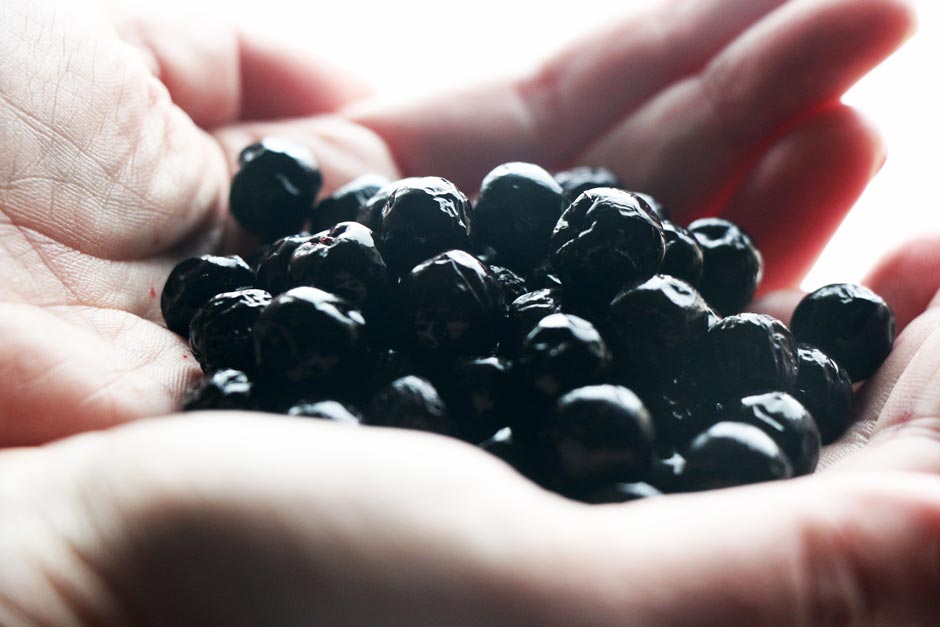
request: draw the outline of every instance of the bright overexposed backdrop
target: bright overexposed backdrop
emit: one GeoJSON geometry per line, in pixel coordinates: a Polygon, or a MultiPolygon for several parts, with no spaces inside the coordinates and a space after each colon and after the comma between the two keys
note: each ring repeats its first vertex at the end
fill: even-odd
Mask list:
{"type": "MultiPolygon", "coordinates": [[[[194,8],[248,24],[309,48],[318,55],[330,57],[368,79],[379,91],[391,94],[436,90],[520,69],[585,30],[640,8],[651,0],[583,0],[558,6],[536,0],[475,0],[471,2],[430,2],[425,0],[309,2],[291,0],[164,0],[159,6],[194,8]]],[[[940,62],[940,3],[936,0],[913,0],[920,14],[920,31],[894,56],[868,76],[846,96],[846,100],[868,114],[885,135],[889,159],[865,193],[803,284],[808,289],[828,282],[860,280],[879,255],[912,237],[940,232],[940,206],[935,191],[940,178],[940,84],[936,65],[940,62]]],[[[111,0],[121,3],[154,6],[151,0],[111,0]]]]}

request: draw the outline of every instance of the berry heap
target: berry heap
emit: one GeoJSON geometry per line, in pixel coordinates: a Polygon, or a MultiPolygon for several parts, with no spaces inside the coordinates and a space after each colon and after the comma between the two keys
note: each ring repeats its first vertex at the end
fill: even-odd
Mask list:
{"type": "Polygon", "coordinates": [[[426,176],[392,182],[375,175],[362,176],[315,204],[323,180],[311,154],[285,140],[269,139],[245,149],[232,185],[231,210],[238,223],[267,242],[252,265],[237,257],[204,256],[183,261],[170,273],[160,302],[168,328],[186,337],[206,376],[188,393],[184,409],[255,409],[344,422],[427,430],[476,443],[544,487],[590,503],[619,502],[666,492],[701,490],[803,475],[814,471],[822,446],[839,438],[851,424],[853,384],[870,376],[890,352],[894,338],[894,315],[882,299],[860,285],[829,285],[807,296],[795,311],[791,329],[772,317],[741,311],[754,297],[762,272],[762,258],[746,232],[720,217],[698,220],[685,227],[670,222],[656,199],[626,190],[613,173],[601,168],[578,168],[553,175],[533,163],[506,163],[487,174],[474,203],[447,179],[426,176]]]}

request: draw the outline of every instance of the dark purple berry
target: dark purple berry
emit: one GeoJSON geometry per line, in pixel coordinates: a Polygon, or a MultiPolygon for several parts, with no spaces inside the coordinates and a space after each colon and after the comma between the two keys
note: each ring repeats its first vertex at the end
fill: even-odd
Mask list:
{"type": "Polygon", "coordinates": [[[186,259],[175,266],[168,277],[161,296],[161,309],[167,328],[184,337],[188,337],[191,319],[199,309],[215,295],[244,288],[254,287],[255,274],[240,256],[221,257],[207,255],[205,256],[186,259]]]}
{"type": "Polygon", "coordinates": [[[859,285],[849,284],[832,284],[821,288],[803,298],[794,312],[791,322],[793,333],[799,341],[818,347],[847,371],[853,382],[861,381],[871,376],[880,366],[892,349],[895,337],[896,327],[895,317],[891,309],[883,299],[869,289],[859,285]]]}
{"type": "Polygon", "coordinates": [[[268,138],[245,148],[239,156],[239,169],[233,178],[230,196],[230,209],[237,222],[247,230],[269,241],[299,232],[307,218],[322,184],[322,175],[310,151],[298,144],[282,138],[268,138]]]}

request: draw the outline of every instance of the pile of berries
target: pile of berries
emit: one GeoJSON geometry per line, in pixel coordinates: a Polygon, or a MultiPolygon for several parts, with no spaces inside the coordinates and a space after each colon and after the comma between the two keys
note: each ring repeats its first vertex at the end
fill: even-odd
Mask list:
{"type": "Polygon", "coordinates": [[[667,492],[701,490],[796,476],[814,471],[822,445],[840,438],[852,419],[853,384],[873,374],[892,348],[895,330],[894,316],[883,300],[866,288],[849,284],[829,285],[805,297],[794,313],[791,330],[771,316],[739,312],[752,300],[762,274],[762,259],[747,233],[720,218],[699,219],[686,227],[670,222],[655,198],[629,191],[604,168],[578,168],[552,175],[533,163],[506,163],[486,175],[474,203],[445,178],[429,177],[389,181],[373,174],[358,178],[315,204],[323,178],[310,153],[286,140],[269,139],[244,149],[231,189],[231,212],[242,226],[269,242],[250,265],[239,256],[189,258],[178,265],[169,276],[160,301],[168,328],[186,337],[206,376],[187,395],[184,408],[261,410],[352,423],[420,429],[456,437],[481,446],[544,487],[587,502],[616,502],[667,492]]]}

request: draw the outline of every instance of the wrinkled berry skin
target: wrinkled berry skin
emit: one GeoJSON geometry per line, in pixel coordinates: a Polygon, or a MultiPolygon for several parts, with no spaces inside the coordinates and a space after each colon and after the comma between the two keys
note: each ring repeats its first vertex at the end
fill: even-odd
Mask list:
{"type": "Polygon", "coordinates": [[[253,328],[261,313],[271,302],[271,294],[261,289],[245,289],[216,295],[198,311],[191,321],[189,343],[194,356],[205,371],[229,368],[251,373],[255,367],[253,328]]]}
{"type": "Polygon", "coordinates": [[[407,332],[412,343],[421,351],[441,356],[448,355],[476,356],[489,354],[499,341],[505,322],[506,306],[501,285],[487,267],[470,254],[459,250],[452,250],[436,256],[416,266],[403,281],[404,306],[407,332]]]}
{"type": "Polygon", "coordinates": [[[374,397],[363,424],[419,430],[452,436],[457,436],[457,428],[449,416],[445,405],[435,387],[427,380],[417,376],[409,375],[392,382],[374,397]]]}
{"type": "Polygon", "coordinates": [[[575,316],[559,313],[543,318],[524,339],[517,363],[524,380],[542,396],[549,399],[555,399],[572,389],[601,382],[610,364],[611,357],[605,342],[596,329],[590,322],[575,316]]]}
{"type": "Polygon", "coordinates": [[[184,337],[188,337],[191,319],[200,308],[211,298],[217,294],[255,286],[255,273],[242,258],[236,255],[225,257],[207,255],[199,257],[186,259],[175,266],[165,284],[161,297],[161,310],[168,329],[184,337]]]}
{"type": "Polygon", "coordinates": [[[262,254],[257,264],[257,285],[275,296],[298,286],[291,274],[289,268],[291,257],[297,248],[311,239],[311,235],[307,233],[301,233],[279,239],[266,248],[262,254]]]}
{"type": "Polygon", "coordinates": [[[327,420],[340,423],[349,424],[359,424],[361,418],[354,413],[342,403],[330,400],[322,400],[313,402],[300,402],[292,406],[286,412],[287,415],[297,417],[306,417],[327,420]]]}
{"type": "Polygon", "coordinates": [[[504,337],[501,346],[502,352],[508,355],[515,355],[521,346],[524,339],[535,326],[545,317],[562,311],[562,292],[558,289],[540,289],[522,295],[510,303],[508,307],[508,318],[504,337]]]}
{"type": "Polygon", "coordinates": [[[437,177],[423,177],[399,182],[387,199],[382,209],[381,225],[378,231],[381,251],[388,267],[398,275],[405,275],[416,265],[442,252],[453,249],[467,250],[469,243],[471,202],[450,181],[437,177]]]}
{"type": "Polygon", "coordinates": [[[662,496],[662,492],[655,487],[645,482],[636,482],[628,483],[618,482],[590,490],[583,495],[579,495],[578,500],[591,504],[613,504],[630,502],[656,496],[662,496]]]}
{"type": "Polygon", "coordinates": [[[356,221],[360,214],[360,210],[367,205],[369,200],[390,183],[389,179],[379,174],[366,174],[355,179],[344,185],[318,203],[312,213],[311,230],[317,232],[327,230],[342,222],[356,221]]]}
{"type": "Polygon", "coordinates": [[[818,427],[823,445],[831,444],[840,438],[851,424],[853,415],[853,390],[850,376],[840,365],[817,348],[805,344],[797,346],[799,363],[797,380],[793,392],[794,397],[802,403],[813,417],[818,427]]]}
{"type": "Polygon", "coordinates": [[[798,372],[798,362],[796,342],[785,325],[771,316],[750,313],[727,316],[710,329],[703,345],[704,359],[700,366],[702,376],[712,380],[729,396],[742,396],[769,391],[790,391],[795,384],[798,372]]]}
{"type": "Polygon", "coordinates": [[[794,312],[791,322],[791,329],[799,341],[819,348],[848,372],[853,382],[865,380],[875,372],[891,351],[895,339],[896,325],[894,313],[883,299],[867,288],[852,284],[832,284],[821,288],[803,298],[794,312]]]}
{"type": "Polygon", "coordinates": [[[562,187],[567,203],[571,203],[587,190],[598,188],[612,188],[625,189],[625,185],[612,171],[604,167],[581,166],[559,172],[554,175],[555,181],[562,187]]]}
{"type": "Polygon", "coordinates": [[[242,150],[239,158],[240,168],[233,178],[230,196],[230,209],[237,222],[245,229],[269,241],[277,239],[300,231],[322,186],[322,175],[311,153],[303,146],[282,138],[267,138],[242,150]]]}
{"type": "Polygon", "coordinates": [[[396,180],[384,185],[367,200],[365,204],[358,209],[355,220],[356,221],[371,229],[374,233],[378,233],[381,227],[382,219],[382,212],[388,199],[399,186],[421,184],[421,177],[408,177],[396,180]]]}
{"type": "Polygon", "coordinates": [[[755,426],[738,422],[719,422],[695,438],[685,453],[686,463],[683,473],[684,488],[688,490],[703,490],[723,488],[774,480],[792,478],[793,470],[790,461],[771,437],[755,426]]]}
{"type": "Polygon", "coordinates": [[[289,263],[289,271],[297,285],[311,286],[333,293],[345,299],[356,308],[367,309],[371,305],[380,305],[384,299],[391,283],[387,267],[375,244],[372,233],[367,227],[355,222],[343,222],[326,231],[315,234],[294,250],[289,263]]]}
{"type": "Polygon", "coordinates": [[[608,310],[607,327],[613,350],[619,361],[635,370],[649,370],[651,366],[659,371],[677,361],[677,352],[704,337],[709,328],[709,308],[697,291],[685,282],[674,277],[665,275],[655,275],[642,283],[623,290],[613,299],[608,310]]]}
{"type": "Polygon", "coordinates": [[[551,237],[552,262],[567,291],[585,300],[606,304],[628,283],[648,278],[657,272],[662,261],[665,245],[660,221],[645,208],[645,204],[629,192],[608,188],[600,188],[586,191],[562,214],[551,237]]]}
{"type": "Polygon", "coordinates": [[[806,475],[814,471],[820,455],[821,443],[819,431],[812,417],[805,407],[791,395],[781,392],[772,392],[742,398],[736,405],[730,406],[727,419],[757,426],[775,441],[791,462],[794,476],[806,475]]]}
{"type": "Polygon", "coordinates": [[[298,287],[277,296],[262,313],[255,325],[254,332],[256,359],[260,372],[271,379],[284,381],[289,384],[327,382],[351,376],[362,370],[365,353],[365,322],[360,312],[345,300],[333,294],[312,287],[298,287]]]}
{"type": "Polygon", "coordinates": [[[524,273],[538,265],[549,253],[548,240],[566,204],[562,188],[548,172],[534,164],[519,162],[501,164],[485,176],[482,182],[479,196],[475,204],[472,234],[476,243],[491,246],[498,252],[500,263],[515,271],[524,273]]]}
{"type": "Polygon", "coordinates": [[[463,438],[471,443],[480,443],[494,436],[499,430],[508,426],[513,413],[519,409],[519,387],[506,359],[494,357],[459,360],[437,386],[463,438]]]}
{"type": "Polygon", "coordinates": [[[667,216],[662,203],[652,196],[643,192],[631,191],[637,198],[644,202],[646,208],[663,222],[667,221],[667,216]]]}
{"type": "Polygon", "coordinates": [[[679,278],[694,287],[698,285],[702,275],[704,262],[702,250],[697,241],[688,230],[667,221],[663,221],[663,230],[665,242],[665,252],[659,272],[679,278]]]}
{"type": "Polygon", "coordinates": [[[731,222],[718,218],[705,218],[691,223],[688,228],[698,243],[703,254],[703,269],[698,289],[709,304],[721,314],[726,315],[738,312],[752,300],[762,276],[763,259],[749,236],[731,222]]]}
{"type": "Polygon", "coordinates": [[[582,387],[571,391],[559,398],[554,412],[538,437],[546,450],[545,458],[550,460],[555,476],[565,491],[585,489],[617,481],[635,481],[646,473],[650,465],[654,435],[652,419],[647,409],[636,395],[626,387],[602,384],[582,387]]]}
{"type": "Polygon", "coordinates": [[[501,266],[490,264],[489,268],[491,272],[498,280],[503,290],[505,303],[510,303],[516,299],[529,291],[524,279],[509,269],[501,266]]]}
{"type": "Polygon", "coordinates": [[[232,369],[224,369],[207,374],[194,385],[187,393],[183,403],[183,411],[212,410],[249,410],[256,409],[252,393],[252,383],[244,372],[232,369]]]}

